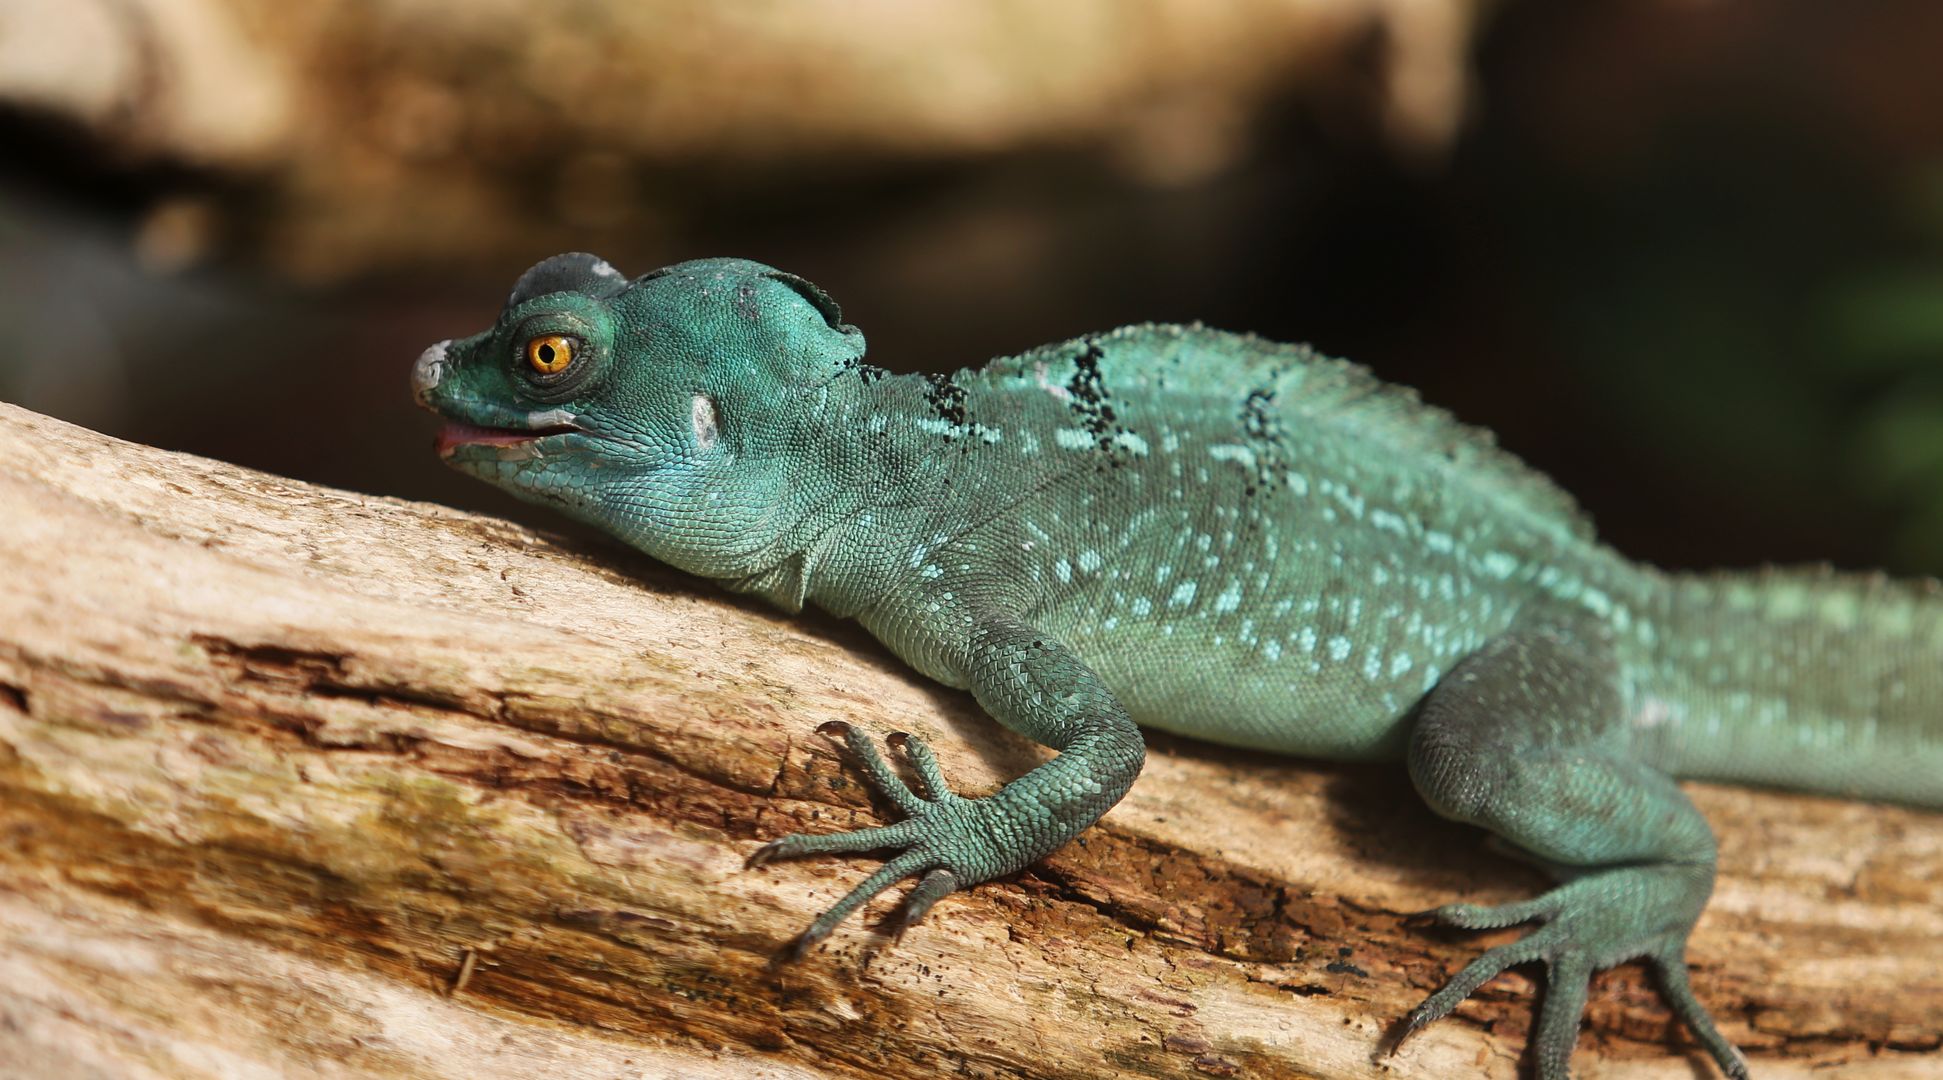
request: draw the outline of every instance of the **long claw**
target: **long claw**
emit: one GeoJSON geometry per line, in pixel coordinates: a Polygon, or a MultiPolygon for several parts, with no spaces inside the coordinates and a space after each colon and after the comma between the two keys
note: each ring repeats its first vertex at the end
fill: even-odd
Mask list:
{"type": "Polygon", "coordinates": [[[1470,963],[1442,987],[1419,1004],[1405,1019],[1405,1026],[1412,1031],[1447,1015],[1461,1002],[1485,983],[1512,966],[1544,958],[1560,936],[1551,925],[1535,931],[1520,940],[1488,950],[1470,963]]]}
{"type": "Polygon", "coordinates": [[[893,732],[886,740],[889,745],[905,754],[917,776],[919,793],[926,799],[934,802],[945,798],[951,794],[950,787],[935,757],[923,739],[906,732],[893,732]]]}
{"type": "Polygon", "coordinates": [[[896,805],[900,812],[907,817],[917,816],[922,810],[926,802],[912,791],[881,756],[869,736],[860,729],[842,723],[844,743],[850,752],[860,763],[869,777],[873,787],[896,805]]]}
{"type": "Polygon", "coordinates": [[[924,868],[927,860],[922,853],[908,852],[887,862],[814,920],[791,947],[792,957],[800,957],[816,944],[826,938],[844,918],[898,881],[924,868]]]}
{"type": "Polygon", "coordinates": [[[1393,1023],[1380,1041],[1376,1055],[1378,1059],[1393,1057],[1400,1051],[1404,1043],[1423,1026],[1423,1022],[1417,1022],[1414,1010],[1413,1013],[1393,1023]]]}
{"type": "Polygon", "coordinates": [[[922,878],[917,886],[909,895],[898,918],[894,932],[899,935],[922,918],[936,902],[958,889],[957,877],[945,869],[932,869],[922,878]]]}
{"type": "Polygon", "coordinates": [[[1749,1066],[1740,1051],[1726,1039],[1692,991],[1683,954],[1684,940],[1668,949],[1648,955],[1647,960],[1659,979],[1663,996],[1676,1015],[1680,1017],[1730,1080],[1749,1080],[1749,1066]]]}

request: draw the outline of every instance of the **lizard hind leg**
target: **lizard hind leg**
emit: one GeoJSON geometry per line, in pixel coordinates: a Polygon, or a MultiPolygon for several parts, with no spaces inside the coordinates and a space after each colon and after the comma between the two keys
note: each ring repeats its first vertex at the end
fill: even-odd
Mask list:
{"type": "Polygon", "coordinates": [[[1687,984],[1684,954],[1687,937],[1713,889],[1716,844],[1704,819],[1670,778],[1629,753],[1619,680],[1610,645],[1598,628],[1547,624],[1510,631],[1457,665],[1424,700],[1415,719],[1408,756],[1411,779],[1432,808],[1446,817],[1482,826],[1550,868],[1563,883],[1532,900],[1492,907],[1453,903],[1434,913],[1441,922],[1474,930],[1538,923],[1523,939],[1486,951],[1403,1019],[1391,1044],[1450,1012],[1475,990],[1510,966],[1537,961],[1547,967],[1547,989],[1530,1049],[1539,1080],[1565,1080],[1593,972],[1641,956],[1655,968],[1669,1003],[1729,1078],[1746,1078],[1746,1063],[1720,1033],[1687,984]]]}

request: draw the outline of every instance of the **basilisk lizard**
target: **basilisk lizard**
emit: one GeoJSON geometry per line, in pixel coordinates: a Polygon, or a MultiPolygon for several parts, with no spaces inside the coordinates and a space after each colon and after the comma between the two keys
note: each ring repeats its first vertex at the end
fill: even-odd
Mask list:
{"type": "Polygon", "coordinates": [[[1142,725],[1230,745],[1341,760],[1399,760],[1435,812],[1483,827],[1555,872],[1561,884],[1525,903],[1439,908],[1442,921],[1471,929],[1537,923],[1522,939],[1486,951],[1399,1023],[1401,1035],[1439,1018],[1506,966],[1542,960],[1549,981],[1531,1051],[1540,1078],[1565,1077],[1593,972],[1644,957],[1676,1012],[1729,1077],[1748,1070],[1688,986],[1684,947],[1714,884],[1716,840],[1674,777],[1720,778],[1943,808],[1943,591],[1935,584],[1806,572],[1679,576],[1640,566],[1601,545],[1567,495],[1474,430],[1355,366],[1297,347],[1195,327],[1143,325],[1080,338],[948,375],[894,375],[867,362],[863,337],[815,285],[758,263],[723,258],[682,263],[630,281],[593,255],[566,254],[538,263],[519,280],[494,327],[426,350],[412,373],[417,400],[446,418],[437,451],[453,467],[604,529],[657,559],[795,611],[809,604],[855,619],[922,674],[969,692],[994,719],[1060,753],[987,797],[958,797],[921,739],[898,739],[918,781],[906,787],[859,729],[844,728],[849,751],[903,818],[881,828],[774,839],[752,861],[834,852],[896,853],[802,933],[800,951],[891,884],[915,877],[901,918],[915,921],[943,896],[1032,864],[1095,822],[1127,792],[1144,764],[1142,725]]]}

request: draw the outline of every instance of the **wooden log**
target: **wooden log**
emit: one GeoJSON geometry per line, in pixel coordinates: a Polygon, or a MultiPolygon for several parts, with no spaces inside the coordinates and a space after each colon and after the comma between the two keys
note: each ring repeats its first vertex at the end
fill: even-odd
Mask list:
{"type": "MultiPolygon", "coordinates": [[[[1542,885],[1533,872],[1485,853],[1481,836],[1430,816],[1395,768],[1325,766],[1158,739],[1144,777],[1105,822],[1038,868],[951,898],[897,942],[872,928],[896,897],[881,900],[802,962],[778,964],[779,948],[872,863],[832,858],[743,870],[745,855],[779,833],[876,823],[886,818],[817,724],[834,719],[926,736],[963,792],[989,791],[1042,753],[987,721],[966,698],[919,681],[853,627],[812,618],[789,621],[632,557],[438,507],[335,491],[130,444],[3,405],[0,412],[0,983],[0,1074],[23,1077],[438,1076],[1513,1077],[1532,1019],[1534,981],[1508,975],[1385,1062],[1372,1056],[1385,1027],[1495,936],[1420,929],[1406,915],[1454,899],[1505,901],[1542,885]]],[[[1696,988],[1764,1077],[1935,1077],[1943,1060],[1943,814],[1699,785],[1692,792],[1722,834],[1722,882],[1692,944],[1696,988]]],[[[1577,1062],[1586,1078],[1709,1075],[1638,967],[1598,977],[1577,1062]]]]}

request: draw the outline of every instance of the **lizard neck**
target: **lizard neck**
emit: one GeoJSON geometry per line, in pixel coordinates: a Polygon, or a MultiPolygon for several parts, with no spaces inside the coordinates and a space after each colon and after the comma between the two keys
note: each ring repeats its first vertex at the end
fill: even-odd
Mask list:
{"type": "Polygon", "coordinates": [[[843,618],[859,615],[886,593],[896,576],[896,553],[910,550],[931,517],[948,505],[950,462],[941,461],[913,426],[927,382],[922,376],[896,376],[862,365],[803,393],[802,408],[794,411],[781,443],[791,448],[775,492],[777,511],[773,537],[732,572],[711,574],[731,589],[759,596],[791,612],[811,603],[843,618]]]}

